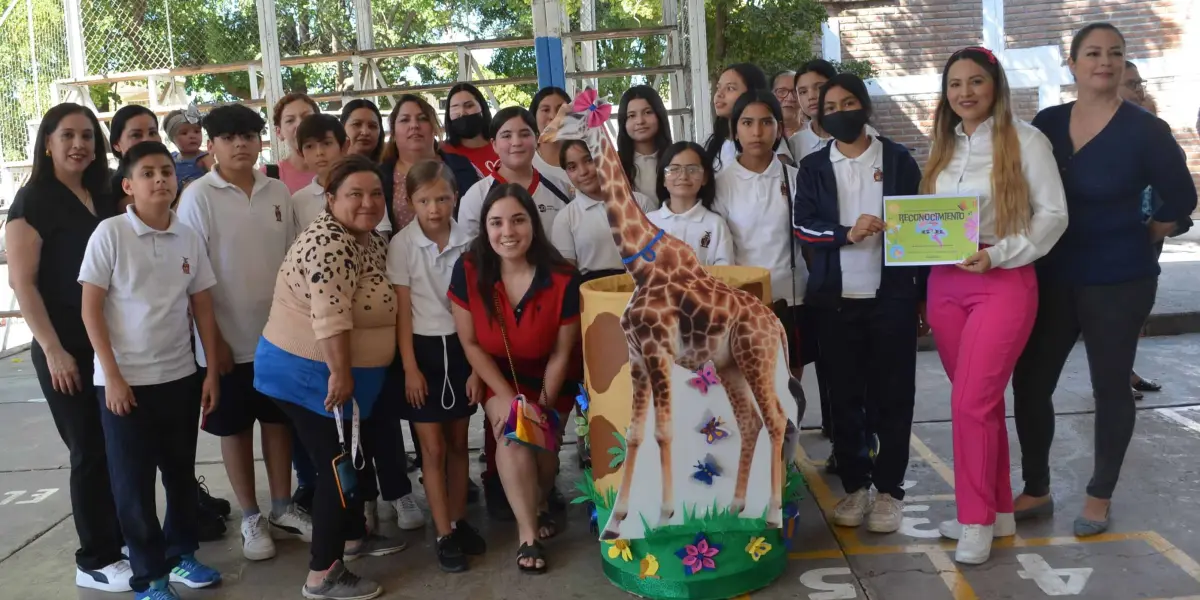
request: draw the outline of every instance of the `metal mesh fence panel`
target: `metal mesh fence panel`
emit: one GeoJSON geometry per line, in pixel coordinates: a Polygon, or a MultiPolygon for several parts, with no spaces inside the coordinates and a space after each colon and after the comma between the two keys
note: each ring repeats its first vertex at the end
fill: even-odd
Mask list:
{"type": "Polygon", "coordinates": [[[28,148],[32,146],[28,131],[29,123],[39,118],[50,106],[50,82],[68,76],[69,71],[62,0],[0,0],[4,12],[0,13],[0,161],[7,162],[28,160],[28,148]]]}
{"type": "Polygon", "coordinates": [[[256,7],[253,0],[218,0],[214,2],[201,2],[173,0],[81,0],[80,8],[88,73],[99,74],[230,63],[254,59],[259,53],[256,7]]]}

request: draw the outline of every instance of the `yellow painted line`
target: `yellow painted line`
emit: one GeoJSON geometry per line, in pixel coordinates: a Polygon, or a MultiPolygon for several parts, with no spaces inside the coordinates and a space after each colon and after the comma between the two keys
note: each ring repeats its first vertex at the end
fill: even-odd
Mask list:
{"type": "Polygon", "coordinates": [[[1140,537],[1148,543],[1154,549],[1177,565],[1186,573],[1195,580],[1200,581],[1200,564],[1184,552],[1176,547],[1156,532],[1141,532],[1140,537]]]}
{"type": "Polygon", "coordinates": [[[913,450],[928,464],[935,470],[938,474],[951,488],[955,488],[955,482],[953,470],[939,457],[919,438],[915,434],[911,434],[910,439],[910,444],[913,450]]]}
{"type": "Polygon", "coordinates": [[[1082,538],[1071,536],[1019,539],[1009,538],[998,538],[993,543],[993,548],[1011,548],[1077,545],[1142,540],[1146,539],[1142,531],[1132,533],[1108,533],[1082,538]]]}
{"type": "Polygon", "coordinates": [[[940,548],[931,548],[926,551],[926,555],[938,572],[951,594],[954,600],[978,600],[978,597],[966,579],[950,557],[948,553],[940,548]]]}
{"type": "Polygon", "coordinates": [[[788,560],[817,560],[842,559],[847,556],[839,549],[832,549],[830,550],[822,550],[788,553],[788,560]]]}
{"type": "Polygon", "coordinates": [[[796,452],[796,461],[806,482],[826,520],[842,548],[847,551],[853,549],[858,548],[861,544],[854,529],[841,527],[832,524],[833,511],[838,501],[837,497],[822,477],[816,466],[808,457],[803,447],[798,445],[796,452]]]}

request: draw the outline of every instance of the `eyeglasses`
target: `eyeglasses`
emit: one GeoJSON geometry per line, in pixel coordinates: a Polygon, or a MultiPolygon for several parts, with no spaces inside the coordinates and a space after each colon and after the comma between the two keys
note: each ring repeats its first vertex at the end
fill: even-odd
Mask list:
{"type": "Polygon", "coordinates": [[[774,95],[778,100],[784,100],[790,96],[794,96],[796,92],[792,89],[786,88],[777,88],[772,91],[774,95]]]}
{"type": "Polygon", "coordinates": [[[1124,86],[1132,91],[1136,91],[1140,90],[1144,88],[1145,80],[1139,79],[1135,79],[1124,82],[1124,86]]]}
{"type": "Polygon", "coordinates": [[[683,176],[693,177],[702,174],[704,171],[703,167],[699,165],[689,165],[685,166],[681,165],[671,165],[664,168],[663,170],[666,176],[677,178],[683,176]]]}

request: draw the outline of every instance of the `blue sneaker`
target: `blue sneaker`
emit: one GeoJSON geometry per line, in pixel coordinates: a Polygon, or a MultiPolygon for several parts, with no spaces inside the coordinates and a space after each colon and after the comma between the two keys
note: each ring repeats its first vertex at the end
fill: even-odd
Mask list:
{"type": "Polygon", "coordinates": [[[135,600],[181,600],[181,598],[165,580],[161,580],[152,583],[146,590],[139,592],[135,592],[135,600]]]}
{"type": "Polygon", "coordinates": [[[218,571],[201,563],[191,555],[180,557],[180,563],[170,572],[170,582],[179,583],[193,589],[203,588],[221,582],[221,576],[218,571]]]}

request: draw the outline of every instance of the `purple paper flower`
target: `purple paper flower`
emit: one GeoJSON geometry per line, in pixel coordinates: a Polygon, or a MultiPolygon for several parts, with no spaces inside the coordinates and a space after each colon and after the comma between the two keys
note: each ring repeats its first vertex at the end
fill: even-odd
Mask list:
{"type": "Polygon", "coordinates": [[[715,558],[721,549],[721,545],[712,543],[707,540],[704,533],[698,533],[692,544],[688,544],[674,554],[683,561],[685,575],[691,576],[704,570],[716,571],[715,558]]]}

